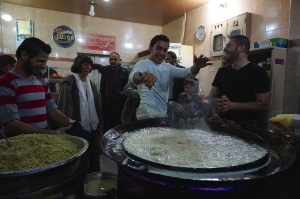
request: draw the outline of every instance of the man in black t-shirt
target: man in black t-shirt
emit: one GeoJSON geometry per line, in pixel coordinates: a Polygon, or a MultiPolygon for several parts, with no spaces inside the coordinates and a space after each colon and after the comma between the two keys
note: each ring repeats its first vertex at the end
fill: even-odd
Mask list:
{"type": "Polygon", "coordinates": [[[249,39],[245,36],[241,35],[237,35],[230,38],[228,43],[224,49],[224,53],[223,57],[230,65],[219,69],[212,84],[209,98],[211,103],[216,107],[219,116],[224,119],[243,122],[256,121],[258,113],[268,109],[270,101],[270,80],[265,70],[261,67],[252,63],[248,59],[248,55],[250,47],[249,39]]]}

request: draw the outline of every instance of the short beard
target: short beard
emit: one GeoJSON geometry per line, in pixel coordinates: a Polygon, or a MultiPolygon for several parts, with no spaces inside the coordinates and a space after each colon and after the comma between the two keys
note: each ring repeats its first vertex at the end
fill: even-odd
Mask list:
{"type": "Polygon", "coordinates": [[[229,63],[231,63],[236,60],[237,57],[238,59],[239,55],[235,50],[233,53],[229,53],[229,57],[226,59],[227,58],[223,58],[229,63]]]}
{"type": "Polygon", "coordinates": [[[30,75],[39,75],[35,73],[34,72],[30,64],[30,59],[28,60],[24,63],[24,70],[30,75]]]}

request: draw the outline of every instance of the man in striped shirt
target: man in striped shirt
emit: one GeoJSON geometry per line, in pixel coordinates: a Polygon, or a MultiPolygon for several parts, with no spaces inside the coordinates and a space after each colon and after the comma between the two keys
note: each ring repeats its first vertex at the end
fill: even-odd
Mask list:
{"type": "Polygon", "coordinates": [[[0,78],[0,125],[5,127],[4,129],[8,136],[12,136],[22,134],[38,133],[55,134],[65,133],[65,131],[71,128],[71,119],[65,116],[62,112],[58,110],[56,105],[53,100],[47,84],[43,79],[36,76],[35,75],[43,69],[47,63],[49,55],[51,52],[51,46],[37,38],[31,37],[24,40],[18,48],[16,52],[17,62],[14,68],[9,72],[0,78]],[[55,122],[60,125],[61,128],[57,130],[51,130],[48,126],[48,116],[55,122]]]}

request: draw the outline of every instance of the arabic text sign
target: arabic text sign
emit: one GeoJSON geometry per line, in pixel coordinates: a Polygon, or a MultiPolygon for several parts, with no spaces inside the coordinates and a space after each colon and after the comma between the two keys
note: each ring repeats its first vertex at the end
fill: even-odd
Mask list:
{"type": "MultiPolygon", "coordinates": [[[[94,50],[107,51],[115,51],[115,36],[111,36],[98,34],[88,33],[83,33],[80,37],[81,40],[80,45],[82,49],[94,50]]],[[[79,40],[79,35],[78,38],[79,40]]]]}
{"type": "Polygon", "coordinates": [[[63,25],[54,29],[53,34],[53,39],[57,45],[61,46],[59,47],[67,48],[73,45],[75,41],[75,33],[68,27],[63,25]]]}

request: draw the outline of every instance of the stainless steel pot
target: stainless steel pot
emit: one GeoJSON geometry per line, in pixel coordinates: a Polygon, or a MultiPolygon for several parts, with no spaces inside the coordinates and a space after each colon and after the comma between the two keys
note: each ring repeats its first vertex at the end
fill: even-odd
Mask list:
{"type": "Polygon", "coordinates": [[[105,154],[120,165],[122,167],[128,168],[137,171],[142,174],[153,175],[172,180],[176,179],[186,181],[200,181],[204,182],[221,181],[242,181],[267,177],[285,170],[292,164],[295,158],[295,150],[288,142],[269,132],[259,129],[250,129],[247,131],[226,126],[222,126],[208,123],[204,121],[192,127],[206,130],[217,129],[233,135],[243,135],[247,139],[251,137],[260,137],[266,144],[269,150],[269,158],[267,163],[263,165],[247,165],[250,167],[231,170],[231,168],[226,168],[219,171],[205,170],[202,171],[188,170],[183,171],[164,167],[163,168],[158,165],[148,164],[147,162],[127,156],[122,147],[122,135],[125,133],[129,133],[135,130],[144,128],[164,125],[170,127],[179,127],[170,122],[168,118],[159,118],[153,119],[141,120],[121,125],[114,128],[105,133],[101,142],[105,154]]]}
{"type": "Polygon", "coordinates": [[[89,173],[84,180],[84,198],[87,199],[116,199],[117,185],[117,176],[114,174],[106,172],[96,172],[92,173],[89,173]]]}
{"type": "Polygon", "coordinates": [[[62,135],[77,145],[80,149],[78,153],[62,161],[56,163],[41,167],[31,169],[22,171],[8,172],[0,172],[0,191],[1,195],[5,196],[21,194],[33,192],[52,185],[62,182],[73,174],[80,165],[80,159],[83,154],[88,148],[88,142],[84,139],[78,137],[67,135],[62,135]]]}

